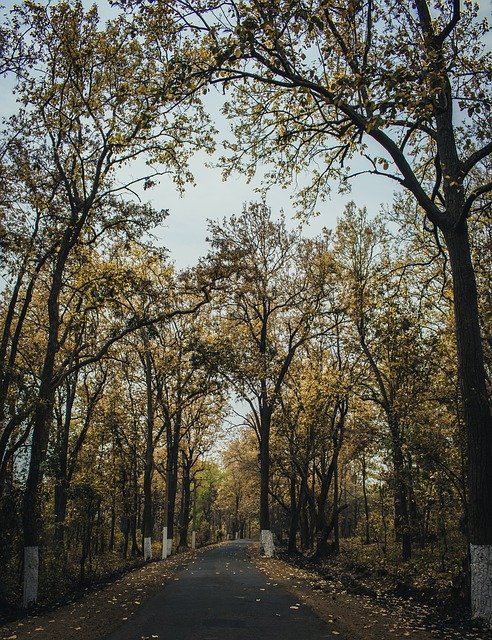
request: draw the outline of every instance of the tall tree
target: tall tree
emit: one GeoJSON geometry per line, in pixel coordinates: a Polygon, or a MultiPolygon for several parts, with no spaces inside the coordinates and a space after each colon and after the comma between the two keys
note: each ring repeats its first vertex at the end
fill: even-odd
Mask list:
{"type": "MultiPolygon", "coordinates": [[[[155,361],[155,380],[158,405],[162,416],[162,424],[166,438],[166,503],[164,528],[167,544],[163,543],[163,557],[171,553],[173,544],[181,452],[183,447],[190,453],[185,441],[195,426],[206,422],[205,416],[195,415],[206,406],[206,399],[214,395],[220,397],[222,396],[216,370],[203,354],[202,344],[207,342],[207,332],[204,311],[192,317],[176,318],[160,326],[156,342],[155,361]]],[[[185,457],[185,469],[194,459],[194,453],[185,457]]]]}
{"type": "Polygon", "coordinates": [[[275,222],[266,204],[251,204],[242,214],[222,223],[210,223],[212,252],[209,257],[211,264],[230,271],[229,290],[219,302],[222,306],[223,330],[230,357],[223,371],[233,386],[235,394],[249,406],[252,424],[258,439],[260,462],[260,529],[266,552],[274,553],[271,539],[269,497],[270,491],[270,436],[273,412],[278,403],[286,375],[299,348],[320,331],[325,330],[320,320],[326,312],[326,291],[329,285],[330,264],[321,241],[303,241],[298,230],[288,231],[283,218],[275,222]]]}
{"type": "Polygon", "coordinates": [[[407,561],[411,556],[412,533],[409,470],[405,462],[404,450],[408,445],[405,434],[409,409],[428,387],[432,362],[430,355],[434,346],[432,332],[424,339],[418,314],[413,312],[414,301],[401,275],[396,277],[397,256],[389,253],[387,232],[379,219],[368,221],[366,210],[356,210],[355,205],[349,204],[338,223],[335,236],[335,251],[340,269],[340,276],[346,285],[347,297],[347,308],[354,325],[359,348],[362,352],[370,373],[365,380],[366,396],[378,405],[384,414],[390,438],[391,461],[394,475],[395,519],[395,529],[402,546],[402,558],[407,561]]]}
{"type": "Polygon", "coordinates": [[[192,504],[192,500],[196,500],[196,490],[197,476],[203,461],[203,456],[213,448],[219,441],[225,414],[225,400],[222,389],[210,384],[208,392],[196,397],[194,402],[185,410],[183,417],[183,435],[180,445],[182,480],[182,492],[179,522],[179,535],[178,548],[184,549],[188,548],[188,531],[193,512],[196,514],[196,504],[192,504]],[[194,488],[194,498],[192,494],[192,484],[194,488]]]}
{"type": "Polygon", "coordinates": [[[257,495],[259,491],[258,475],[257,444],[253,433],[249,430],[244,431],[227,446],[223,453],[224,474],[219,487],[218,502],[223,512],[227,514],[229,521],[229,531],[233,539],[249,537],[252,521],[257,521],[258,507],[257,495]]]}

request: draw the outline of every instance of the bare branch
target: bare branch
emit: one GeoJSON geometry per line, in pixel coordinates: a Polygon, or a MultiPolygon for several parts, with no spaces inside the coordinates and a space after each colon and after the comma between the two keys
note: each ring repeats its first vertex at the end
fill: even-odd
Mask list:
{"type": "Polygon", "coordinates": [[[482,185],[471,192],[465,202],[463,210],[463,217],[467,217],[469,215],[474,202],[478,197],[487,193],[492,192],[492,181],[482,185]]]}
{"type": "Polygon", "coordinates": [[[466,160],[462,163],[462,167],[460,173],[460,177],[462,178],[466,177],[468,173],[472,170],[475,165],[482,160],[492,153],[492,140],[483,147],[475,152],[466,160]]]}
{"type": "Polygon", "coordinates": [[[460,0],[453,0],[453,15],[451,20],[446,26],[441,33],[436,36],[437,44],[441,45],[444,41],[452,32],[456,26],[460,19],[461,15],[460,4],[460,0]]]}

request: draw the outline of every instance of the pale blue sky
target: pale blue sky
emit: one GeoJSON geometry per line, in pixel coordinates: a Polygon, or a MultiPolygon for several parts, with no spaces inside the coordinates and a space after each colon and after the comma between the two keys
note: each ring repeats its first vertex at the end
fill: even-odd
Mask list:
{"type": "MultiPolygon", "coordinates": [[[[190,266],[207,251],[206,239],[207,219],[221,219],[241,211],[244,203],[260,200],[261,196],[254,189],[260,185],[259,177],[249,185],[243,175],[235,174],[224,182],[219,169],[206,167],[204,161],[211,161],[200,154],[192,161],[192,167],[196,180],[196,186],[187,188],[185,195],[181,197],[176,193],[170,180],[164,179],[147,195],[155,206],[169,209],[170,214],[165,227],[159,230],[158,237],[169,250],[178,267],[190,266]]],[[[338,195],[335,187],[330,200],[318,203],[319,216],[312,219],[305,231],[306,235],[315,235],[324,227],[332,228],[344,207],[350,200],[354,200],[358,206],[366,206],[375,212],[379,210],[381,203],[389,203],[392,199],[395,184],[388,179],[366,176],[362,176],[354,180],[351,194],[338,195]]],[[[275,215],[283,210],[287,218],[292,217],[294,212],[290,197],[294,193],[274,187],[268,193],[266,201],[275,215]]],[[[298,220],[293,220],[292,224],[298,224],[298,220]]]]}

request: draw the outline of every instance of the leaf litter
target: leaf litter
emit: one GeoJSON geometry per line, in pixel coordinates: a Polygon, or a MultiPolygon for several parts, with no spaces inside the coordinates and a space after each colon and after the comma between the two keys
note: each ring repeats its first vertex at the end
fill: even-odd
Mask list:
{"type": "Polygon", "coordinates": [[[290,562],[288,557],[269,559],[259,556],[259,546],[249,555],[270,581],[281,584],[314,610],[318,616],[330,625],[336,625],[336,630],[331,629],[332,634],[348,640],[396,640],[410,638],[414,640],[492,640],[492,632],[465,621],[454,620],[450,621],[440,617],[435,608],[424,603],[415,602],[412,598],[398,597],[364,583],[351,584],[351,580],[345,580],[343,575],[326,575],[313,565],[306,568],[290,562]]]}
{"type": "Polygon", "coordinates": [[[196,556],[202,550],[185,552],[162,561],[150,562],[113,582],[86,593],[79,600],[45,612],[39,611],[20,619],[0,626],[0,640],[28,640],[34,636],[37,640],[72,640],[75,636],[84,640],[105,640],[111,633],[130,619],[143,603],[173,579],[176,572],[196,556]]]}

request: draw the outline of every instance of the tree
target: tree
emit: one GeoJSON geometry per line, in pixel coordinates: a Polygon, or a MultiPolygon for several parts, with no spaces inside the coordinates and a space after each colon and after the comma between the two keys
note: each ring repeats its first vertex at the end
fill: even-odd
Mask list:
{"type": "MultiPolygon", "coordinates": [[[[155,468],[154,451],[159,446],[165,429],[165,422],[158,425],[156,420],[157,406],[157,396],[156,367],[154,354],[157,350],[157,340],[160,328],[159,323],[143,327],[137,332],[129,336],[127,347],[129,353],[134,352],[140,365],[136,378],[145,381],[146,414],[143,495],[144,503],[142,518],[143,552],[144,560],[152,559],[152,539],[154,510],[153,505],[153,477],[155,468]]],[[[146,317],[155,316],[162,303],[161,299],[164,293],[169,303],[177,295],[178,279],[173,268],[168,262],[165,252],[159,250],[134,246],[131,252],[128,246],[123,249],[123,253],[120,259],[123,263],[131,263],[139,277],[139,286],[125,297],[124,308],[134,317],[146,317]]]]}
{"type": "Polygon", "coordinates": [[[359,348],[367,364],[369,373],[362,384],[365,388],[362,394],[379,406],[384,415],[390,438],[391,463],[394,475],[395,527],[397,539],[401,542],[403,560],[410,560],[412,539],[410,480],[410,470],[405,461],[404,449],[409,447],[407,435],[410,411],[418,398],[423,399],[423,392],[428,388],[433,361],[430,355],[435,347],[435,337],[430,330],[424,336],[419,316],[412,308],[417,307],[403,275],[397,275],[398,255],[390,252],[387,232],[379,219],[369,222],[365,209],[356,211],[354,204],[349,204],[337,225],[334,248],[340,270],[340,277],[346,286],[346,306],[355,328],[359,348]]]}
{"type": "Polygon", "coordinates": [[[68,494],[80,451],[84,444],[95,409],[100,399],[107,380],[107,369],[100,365],[96,365],[92,370],[86,370],[82,382],[79,378],[80,371],[78,370],[64,380],[64,384],[57,388],[57,396],[54,408],[55,422],[55,441],[49,457],[52,461],[54,481],[54,498],[55,540],[63,546],[65,535],[68,494]],[[77,408],[77,399],[80,404],[78,417],[74,419],[74,407],[77,408]],[[80,423],[79,430],[74,434],[74,423],[80,423]],[[70,448],[70,440],[74,444],[70,448]]]}
{"type": "Polygon", "coordinates": [[[178,549],[188,549],[188,529],[194,513],[196,518],[197,504],[192,504],[192,500],[196,500],[196,491],[199,471],[203,465],[203,456],[210,451],[220,438],[222,425],[225,415],[225,400],[221,390],[211,383],[207,392],[195,397],[194,402],[185,409],[183,417],[183,435],[181,439],[180,447],[182,478],[182,492],[179,525],[179,536],[178,549]],[[194,489],[192,497],[192,484],[194,489]]]}
{"type": "Polygon", "coordinates": [[[320,331],[320,319],[329,312],[325,307],[330,268],[322,242],[302,240],[299,231],[288,231],[283,217],[277,222],[272,219],[271,212],[265,204],[250,204],[240,216],[210,225],[212,251],[208,258],[211,264],[230,272],[229,292],[220,300],[223,338],[220,347],[223,351],[225,339],[229,354],[223,367],[224,374],[233,386],[234,393],[249,406],[252,427],[257,435],[260,460],[260,525],[262,540],[269,554],[273,553],[271,538],[269,501],[270,489],[270,437],[273,412],[278,403],[286,375],[299,348],[320,331]]]}
{"type": "Polygon", "coordinates": [[[343,184],[362,171],[391,180],[412,194],[433,237],[442,237],[448,254],[453,281],[453,294],[459,377],[468,435],[468,481],[473,615],[492,620],[490,589],[492,567],[492,419],[483,358],[475,276],[469,245],[469,219],[481,197],[492,192],[491,176],[479,170],[492,153],[490,107],[490,54],[484,51],[484,37],[488,31],[487,23],[477,21],[477,4],[435,0],[395,3],[384,0],[353,1],[331,5],[322,0],[290,0],[274,5],[266,0],[204,4],[187,1],[173,3],[177,20],[185,21],[191,30],[204,35],[200,48],[196,47],[193,61],[197,74],[214,83],[235,83],[234,97],[225,110],[235,120],[236,140],[226,166],[252,174],[261,161],[274,164],[268,180],[286,185],[300,169],[308,169],[313,177],[310,186],[299,194],[303,206],[329,190],[331,179],[340,178],[343,184]],[[352,170],[347,163],[357,154],[368,162],[367,169],[352,170]]]}
{"type": "Polygon", "coordinates": [[[227,446],[223,453],[224,474],[219,487],[218,498],[218,503],[223,512],[227,514],[229,521],[229,532],[232,539],[250,537],[251,522],[257,519],[258,507],[257,497],[259,491],[258,476],[257,445],[252,431],[244,431],[227,446]]]}
{"type": "Polygon", "coordinates": [[[306,547],[314,539],[316,556],[323,557],[332,552],[338,553],[338,515],[347,505],[339,503],[338,487],[339,463],[346,438],[346,424],[350,405],[354,396],[353,387],[359,373],[358,357],[351,351],[345,348],[346,314],[339,309],[334,315],[335,323],[329,332],[304,346],[296,367],[291,369],[281,402],[281,409],[274,418],[279,422],[275,446],[288,453],[288,459],[283,464],[289,483],[289,508],[290,516],[289,551],[295,551],[297,531],[302,510],[308,505],[310,516],[310,531],[302,533],[301,540],[306,547]],[[334,533],[334,542],[330,546],[329,537],[334,533]],[[329,504],[330,492],[334,500],[329,504]]]}
{"type": "MultiPolygon", "coordinates": [[[[198,313],[193,317],[171,319],[169,323],[160,326],[157,337],[154,359],[157,402],[162,415],[163,427],[166,437],[166,505],[164,527],[167,543],[163,551],[163,558],[171,553],[174,535],[175,513],[179,479],[180,457],[184,457],[184,469],[190,471],[196,460],[189,438],[194,429],[208,424],[206,415],[199,415],[202,410],[206,413],[207,402],[215,395],[218,403],[222,395],[216,370],[203,354],[202,344],[207,342],[207,332],[202,325],[204,315],[198,313]]],[[[189,491],[191,476],[187,481],[189,491]]],[[[195,442],[198,451],[200,446],[195,442]]]]}

